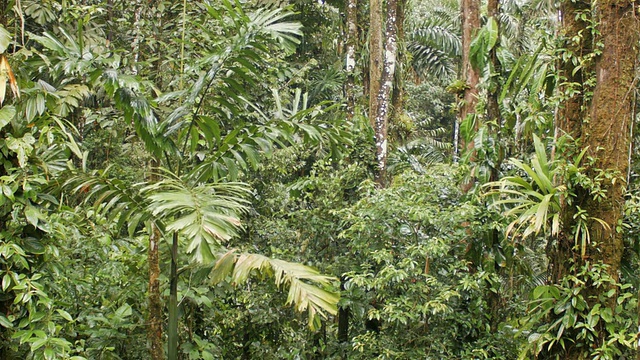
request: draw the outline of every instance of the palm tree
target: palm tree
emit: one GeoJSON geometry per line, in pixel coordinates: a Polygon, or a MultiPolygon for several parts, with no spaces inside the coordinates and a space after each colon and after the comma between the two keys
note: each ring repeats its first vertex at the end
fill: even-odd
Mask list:
{"type": "MultiPolygon", "coordinates": [[[[305,266],[248,254],[236,254],[225,249],[225,242],[241,231],[241,215],[248,210],[250,190],[246,184],[235,182],[240,173],[258,165],[259,155],[293,140],[298,129],[315,138],[321,137],[319,128],[302,122],[305,118],[322,112],[315,108],[302,110],[286,119],[270,120],[248,126],[241,122],[234,128],[227,130],[218,125],[253,108],[260,113],[260,108],[251,102],[245,85],[256,85],[252,75],[257,73],[262,59],[270,49],[290,48],[296,44],[301,33],[299,24],[285,20],[292,14],[278,10],[260,10],[246,14],[238,5],[224,1],[225,12],[207,5],[207,11],[221,24],[233,27],[233,35],[224,46],[217,47],[201,59],[199,66],[205,69],[189,89],[163,94],[152,102],[145,97],[144,83],[111,69],[103,72],[102,85],[115,104],[134,125],[138,136],[158,165],[149,181],[134,186],[110,176],[108,169],[91,173],[77,173],[67,181],[68,188],[85,192],[85,203],[91,201],[98,210],[133,234],[141,225],[149,232],[157,231],[170,241],[171,257],[168,340],[169,344],[169,359],[177,359],[178,343],[178,257],[181,241],[188,240],[185,249],[193,264],[210,267],[213,277],[219,280],[230,274],[237,280],[245,280],[253,270],[274,274],[277,285],[290,284],[289,303],[296,304],[298,311],[308,310],[311,327],[317,326],[320,318],[327,312],[335,315],[338,296],[324,289],[333,279],[319,274],[314,270],[305,266]],[[178,106],[162,120],[159,116],[161,109],[154,104],[172,104],[177,102],[178,106]]],[[[209,37],[217,37],[212,29],[209,37]]]]}
{"type": "Polygon", "coordinates": [[[409,23],[407,49],[411,57],[411,66],[416,75],[423,79],[433,76],[437,78],[450,79],[457,73],[457,58],[461,53],[461,43],[459,31],[460,23],[457,2],[448,1],[444,2],[433,2],[414,5],[419,16],[414,17],[415,20],[409,23]]]}

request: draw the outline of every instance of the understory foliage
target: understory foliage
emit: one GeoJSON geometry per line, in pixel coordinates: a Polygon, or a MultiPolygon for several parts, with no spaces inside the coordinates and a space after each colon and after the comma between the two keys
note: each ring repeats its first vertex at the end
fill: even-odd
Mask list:
{"type": "MultiPolygon", "coordinates": [[[[461,67],[460,12],[456,1],[403,2],[405,23],[398,27],[398,58],[392,114],[386,136],[389,151],[385,179],[377,183],[376,134],[368,117],[368,3],[357,1],[355,69],[345,71],[346,1],[267,0],[127,1],[79,0],[0,0],[0,359],[157,360],[151,352],[150,324],[161,323],[157,339],[169,360],[254,359],[631,359],[637,343],[640,236],[637,150],[631,149],[629,173],[595,167],[603,150],[584,146],[584,140],[556,128],[567,99],[592,99],[596,78],[588,72],[580,82],[570,82],[558,65],[569,60],[577,67],[571,77],[592,66],[603,46],[597,42],[593,53],[576,55],[568,48],[591,37],[584,32],[562,45],[556,38],[558,8],[550,2],[503,0],[497,17],[484,15],[471,45],[471,64],[480,76],[476,111],[464,119],[457,118],[467,84],[456,78],[461,67]],[[622,235],[624,246],[619,272],[599,260],[595,230],[606,229],[622,235]],[[613,225],[593,215],[594,209],[582,206],[587,198],[603,205],[612,195],[610,184],[624,186],[624,219],[613,225]],[[154,269],[150,250],[158,250],[159,313],[153,313],[150,269],[154,269]],[[563,250],[566,275],[559,278],[554,256],[563,250]],[[499,114],[487,115],[494,104],[499,114]]],[[[593,9],[586,9],[575,17],[585,20],[593,9]]]]}

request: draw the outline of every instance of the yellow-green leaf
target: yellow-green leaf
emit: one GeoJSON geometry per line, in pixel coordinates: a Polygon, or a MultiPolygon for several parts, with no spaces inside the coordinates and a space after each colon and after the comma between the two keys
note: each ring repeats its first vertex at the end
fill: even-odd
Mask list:
{"type": "Polygon", "coordinates": [[[5,29],[3,25],[0,25],[0,53],[5,53],[11,41],[11,34],[5,29]]]}

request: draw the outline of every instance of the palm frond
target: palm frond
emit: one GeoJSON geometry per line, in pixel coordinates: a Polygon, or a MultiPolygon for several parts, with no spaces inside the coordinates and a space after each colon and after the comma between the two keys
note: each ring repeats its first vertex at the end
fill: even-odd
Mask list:
{"type": "Polygon", "coordinates": [[[461,52],[461,40],[458,34],[458,30],[449,23],[446,22],[441,19],[430,18],[415,28],[410,35],[410,40],[424,44],[428,44],[437,48],[444,52],[453,56],[458,56],[461,52]]]}
{"type": "Polygon", "coordinates": [[[441,150],[436,146],[435,140],[426,138],[420,138],[409,142],[399,147],[390,153],[388,164],[388,171],[392,174],[398,174],[406,170],[411,169],[418,173],[425,173],[425,166],[432,164],[444,162],[444,157],[441,150]]]}
{"type": "Polygon", "coordinates": [[[237,234],[241,226],[240,215],[248,209],[248,202],[246,198],[249,192],[248,186],[241,183],[201,183],[194,185],[185,182],[167,170],[160,174],[164,179],[156,183],[148,185],[142,189],[142,194],[149,200],[147,209],[153,216],[162,219],[166,226],[166,231],[177,233],[188,240],[187,253],[192,255],[195,261],[200,263],[212,261],[215,254],[222,244],[237,234]]]}
{"type": "Polygon", "coordinates": [[[244,283],[249,277],[252,272],[256,271],[262,274],[273,276],[277,287],[289,286],[287,304],[295,305],[295,309],[300,312],[308,311],[309,326],[314,330],[320,327],[320,317],[326,318],[326,313],[335,315],[337,311],[337,304],[339,300],[339,295],[333,292],[324,289],[324,287],[330,286],[332,282],[338,280],[333,277],[323,275],[313,268],[304,265],[271,258],[262,255],[245,253],[239,254],[232,250],[219,256],[211,273],[212,281],[215,284],[229,277],[231,282],[238,284],[244,283]]]}
{"type": "MultiPolygon", "coordinates": [[[[225,136],[221,135],[220,127],[214,118],[204,117],[204,107],[219,119],[225,120],[236,119],[246,112],[250,89],[257,86],[256,82],[263,59],[269,51],[269,45],[276,45],[290,51],[299,41],[298,37],[302,35],[300,23],[285,21],[292,13],[280,9],[268,10],[260,10],[246,15],[241,7],[228,1],[223,1],[226,12],[224,20],[233,24],[235,35],[225,44],[215,49],[203,59],[202,66],[209,70],[202,73],[186,93],[187,95],[181,103],[159,126],[164,139],[178,135],[178,142],[182,143],[181,156],[185,153],[189,144],[190,153],[195,154],[202,139],[208,148],[221,150],[226,143],[227,149],[222,150],[229,156],[217,157],[220,161],[208,167],[206,174],[216,177],[221,172],[237,174],[238,170],[231,162],[224,159],[241,158],[238,146],[233,151],[239,156],[233,156],[227,151],[228,147],[240,144],[242,126],[232,130],[225,136]]],[[[253,160],[256,151],[247,149],[248,143],[239,147],[253,160]]],[[[221,16],[212,6],[207,6],[208,12],[222,20],[221,16]]],[[[161,96],[159,100],[172,100],[175,96],[161,96]]]]}
{"type": "Polygon", "coordinates": [[[429,18],[409,32],[407,49],[411,55],[413,68],[421,77],[425,77],[430,73],[440,76],[450,76],[455,74],[454,58],[460,55],[461,47],[461,41],[453,22],[445,19],[433,16],[429,18]]]}
{"type": "Polygon", "coordinates": [[[105,216],[109,222],[116,224],[116,229],[121,229],[126,225],[130,236],[133,236],[139,224],[151,219],[151,214],[148,210],[149,204],[147,199],[139,193],[140,185],[132,185],[109,175],[109,167],[101,171],[96,171],[89,173],[77,173],[69,177],[65,182],[63,187],[70,190],[72,194],[78,194],[82,196],[83,203],[92,206],[95,210],[105,216]]]}

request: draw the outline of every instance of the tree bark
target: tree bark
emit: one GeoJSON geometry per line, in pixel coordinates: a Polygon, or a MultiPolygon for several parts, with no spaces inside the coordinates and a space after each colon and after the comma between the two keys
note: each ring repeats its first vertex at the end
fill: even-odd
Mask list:
{"type": "MultiPolygon", "coordinates": [[[[395,82],[392,95],[392,113],[390,118],[392,123],[396,122],[404,114],[404,99],[405,101],[404,83],[405,75],[403,66],[398,66],[396,75],[394,78],[395,82]]],[[[396,21],[397,35],[397,61],[398,65],[406,63],[406,54],[404,22],[405,18],[406,0],[397,0],[397,17],[396,21]]]]}
{"type": "MultiPolygon", "coordinates": [[[[346,49],[346,66],[347,78],[345,86],[345,92],[347,103],[347,115],[350,120],[355,116],[355,82],[354,71],[356,63],[355,54],[358,35],[357,20],[357,0],[347,0],[346,5],[346,22],[347,26],[346,49]]],[[[338,332],[337,337],[339,342],[349,342],[349,333],[350,308],[341,306],[338,310],[338,332]]],[[[344,289],[344,278],[342,278],[340,287],[342,292],[344,289]]]]}
{"type": "Polygon", "coordinates": [[[347,78],[345,86],[345,92],[347,103],[347,115],[350,119],[354,117],[355,101],[355,80],[354,73],[356,62],[355,54],[358,35],[357,22],[357,0],[347,0],[346,5],[346,26],[347,30],[346,43],[346,68],[347,78]]]}
{"type": "Polygon", "coordinates": [[[498,128],[500,125],[500,112],[498,100],[501,85],[499,79],[501,68],[501,66],[497,56],[497,50],[500,45],[500,5],[499,0],[488,0],[487,7],[488,16],[496,21],[498,32],[498,39],[495,45],[489,52],[490,74],[490,87],[488,92],[487,107],[487,120],[491,122],[496,120],[498,128]]]}
{"type": "Polygon", "coordinates": [[[160,287],[159,278],[160,274],[159,259],[159,253],[158,249],[160,240],[160,232],[156,225],[152,223],[151,228],[151,233],[149,237],[148,262],[149,270],[148,298],[149,302],[148,327],[148,336],[150,347],[150,358],[153,360],[160,360],[164,359],[164,352],[162,336],[163,312],[160,294],[160,287]]]}
{"type": "Polygon", "coordinates": [[[397,46],[396,32],[397,10],[397,4],[396,0],[387,0],[387,13],[385,37],[384,65],[381,80],[381,86],[378,93],[377,100],[378,107],[376,113],[375,123],[376,157],[378,167],[378,171],[376,175],[376,182],[381,186],[383,185],[386,168],[388,145],[387,133],[389,116],[391,105],[391,95],[393,88],[394,78],[396,66],[397,46]]]}
{"type": "Polygon", "coordinates": [[[629,164],[628,151],[631,138],[631,125],[634,118],[634,100],[636,63],[638,55],[638,20],[636,16],[634,3],[627,0],[599,0],[596,7],[596,20],[599,25],[599,35],[595,40],[603,44],[602,54],[596,58],[595,69],[596,82],[590,112],[590,120],[586,125],[586,137],[584,144],[589,147],[588,153],[596,159],[591,175],[594,179],[600,169],[614,174],[614,179],[603,179],[602,190],[606,191],[606,198],[602,201],[589,197],[585,207],[590,216],[604,220],[609,225],[607,229],[595,221],[591,222],[589,228],[592,243],[598,246],[589,253],[590,258],[609,265],[609,273],[617,280],[624,246],[621,232],[618,228],[623,215],[624,195],[626,188],[626,176],[629,164]]]}
{"type": "MultiPolygon", "coordinates": [[[[577,152],[586,148],[588,157],[595,159],[593,163],[588,164],[587,175],[599,185],[604,197],[594,196],[590,188],[577,187],[575,191],[574,204],[561,204],[562,229],[555,247],[549,257],[552,282],[559,283],[563,277],[578,271],[580,266],[588,263],[609,265],[606,270],[613,279],[618,279],[624,245],[619,225],[623,215],[624,195],[626,188],[626,177],[629,165],[628,151],[631,138],[631,125],[634,118],[634,106],[635,77],[638,53],[638,20],[635,15],[635,4],[627,0],[607,0],[595,2],[566,0],[562,7],[562,23],[567,52],[575,56],[590,56],[595,53],[595,62],[586,58],[573,64],[570,57],[561,64],[562,78],[565,82],[561,87],[565,99],[557,121],[558,128],[575,139],[579,139],[577,152]],[[575,244],[573,238],[576,224],[573,218],[577,206],[587,211],[589,219],[586,226],[590,236],[590,242],[583,251],[580,244],[575,244]],[[594,20],[575,15],[595,14],[594,20]],[[591,26],[596,26],[595,36],[588,35],[591,26]],[[599,55],[591,44],[598,44],[599,55]],[[608,225],[604,226],[593,218],[599,219],[608,225]],[[596,87],[587,87],[594,82],[596,87]],[[582,68],[575,67],[578,62],[582,68]]],[[[564,359],[581,359],[585,350],[578,347],[569,347],[564,359]]],[[[585,284],[587,293],[597,295],[609,289],[598,288],[587,280],[585,284]]],[[[606,328],[601,328],[598,335],[601,345],[608,335],[606,328]]],[[[615,306],[615,295],[609,298],[609,305],[615,306]]],[[[590,299],[597,299],[594,295],[590,299]]]]}
{"type": "MultiPolygon", "coordinates": [[[[164,359],[164,351],[162,334],[163,316],[163,311],[160,293],[160,284],[159,279],[160,275],[159,256],[159,244],[161,240],[161,235],[159,230],[152,220],[150,229],[148,253],[148,274],[149,278],[148,291],[148,300],[149,304],[148,315],[148,336],[150,355],[151,360],[160,360],[164,359]]],[[[152,162],[149,179],[152,183],[158,180],[154,172],[157,162],[152,162]]]]}
{"type": "MultiPolygon", "coordinates": [[[[472,66],[470,60],[470,45],[475,35],[480,27],[480,4],[478,0],[462,0],[461,4],[462,22],[462,78],[466,85],[463,95],[463,103],[459,115],[459,122],[464,121],[470,114],[474,114],[478,100],[479,92],[478,93],[479,74],[472,66]]],[[[459,135],[454,140],[454,156],[459,156],[459,135]]],[[[473,149],[473,143],[467,144],[463,143],[462,147],[468,150],[473,149]]],[[[459,134],[459,130],[455,132],[459,134]]]]}
{"type": "Polygon", "coordinates": [[[369,64],[369,118],[372,126],[375,130],[375,120],[378,115],[378,96],[380,91],[383,62],[382,37],[382,31],[383,27],[382,23],[383,13],[382,0],[370,0],[369,9],[370,13],[369,36],[369,55],[370,59],[369,64]]]}
{"type": "Polygon", "coordinates": [[[178,339],[178,308],[177,295],[178,275],[177,271],[178,251],[178,234],[174,231],[171,249],[170,281],[169,315],[168,324],[168,360],[178,360],[178,348],[179,344],[178,339]]]}
{"type": "Polygon", "coordinates": [[[139,71],[139,65],[138,63],[141,52],[141,46],[140,48],[141,38],[141,28],[140,23],[144,5],[139,1],[135,1],[134,19],[135,35],[131,45],[131,49],[134,57],[133,62],[131,65],[131,70],[134,75],[137,75],[139,71]]]}
{"type": "MultiPolygon", "coordinates": [[[[594,74],[594,61],[582,62],[577,69],[578,62],[569,60],[559,62],[560,80],[559,91],[563,98],[557,115],[556,124],[558,136],[566,135],[573,139],[580,139],[582,135],[582,125],[587,116],[587,110],[590,105],[590,99],[583,94],[593,91],[591,82],[586,80],[594,74]]],[[[590,31],[585,30],[589,25],[590,19],[577,14],[591,14],[591,0],[580,0],[574,1],[566,0],[561,3],[561,27],[560,35],[563,40],[563,46],[568,56],[580,56],[592,53],[592,45],[593,39],[590,31]]],[[[561,221],[564,227],[556,240],[555,247],[548,250],[549,262],[549,277],[551,282],[558,283],[569,271],[572,265],[579,260],[573,251],[574,239],[571,233],[576,207],[568,204],[566,199],[561,199],[561,221]]],[[[573,157],[576,153],[569,149],[562,154],[566,157],[573,157]]],[[[583,194],[578,194],[583,198],[583,194]]]]}
{"type": "Polygon", "coordinates": [[[501,65],[497,55],[498,49],[500,45],[501,28],[500,21],[500,0],[488,0],[487,7],[488,16],[496,21],[498,34],[496,43],[489,52],[490,76],[490,84],[487,96],[487,123],[492,132],[495,137],[495,141],[497,153],[497,157],[491,171],[490,181],[494,181],[498,180],[499,170],[504,157],[500,140],[502,133],[502,122],[499,103],[499,95],[501,91],[501,65]]]}

